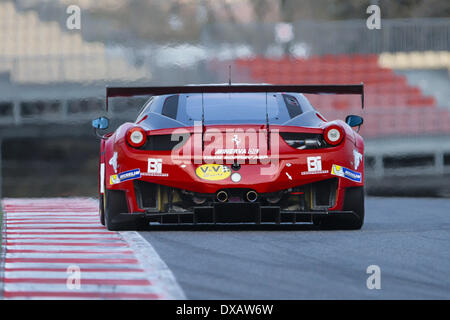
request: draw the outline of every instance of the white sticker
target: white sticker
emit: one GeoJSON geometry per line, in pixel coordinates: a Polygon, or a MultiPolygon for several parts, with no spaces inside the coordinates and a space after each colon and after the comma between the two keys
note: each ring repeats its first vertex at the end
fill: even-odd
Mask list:
{"type": "Polygon", "coordinates": [[[161,174],[162,172],[162,159],[148,158],[148,168],[147,172],[150,173],[161,174]]]}
{"type": "Polygon", "coordinates": [[[115,173],[117,173],[117,159],[118,155],[117,152],[114,152],[113,157],[109,160],[109,164],[113,167],[115,173]]]}
{"type": "Polygon", "coordinates": [[[354,169],[357,170],[361,162],[363,157],[361,153],[360,154],[357,150],[353,150],[354,162],[354,169]]]}
{"type": "Polygon", "coordinates": [[[312,157],[307,157],[307,163],[308,171],[304,171],[300,173],[303,175],[322,174],[326,174],[330,171],[326,170],[322,170],[322,165],[321,156],[316,156],[312,157]]]}
{"type": "Polygon", "coordinates": [[[307,157],[307,161],[308,169],[309,172],[322,171],[322,167],[321,156],[317,156],[313,157],[307,157]]]}
{"type": "Polygon", "coordinates": [[[102,163],[100,165],[100,190],[101,194],[104,194],[104,190],[105,186],[104,184],[105,176],[105,165],[106,164],[102,163]]]}
{"type": "Polygon", "coordinates": [[[234,142],[236,146],[236,148],[238,148],[241,141],[240,140],[238,136],[239,135],[234,135],[232,139],[233,143],[234,142]]]}

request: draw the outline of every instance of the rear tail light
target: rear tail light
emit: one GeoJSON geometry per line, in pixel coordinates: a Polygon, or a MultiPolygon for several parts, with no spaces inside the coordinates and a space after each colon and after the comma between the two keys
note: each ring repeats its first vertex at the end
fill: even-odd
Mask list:
{"type": "Polygon", "coordinates": [[[126,136],[128,144],[136,148],[143,146],[146,142],[147,138],[145,130],[140,127],[134,127],[130,129],[127,132],[126,136]]]}
{"type": "Polygon", "coordinates": [[[344,137],[344,131],[340,126],[336,125],[330,125],[324,129],[324,138],[326,142],[330,145],[335,146],[342,142],[342,141],[344,137]]]}

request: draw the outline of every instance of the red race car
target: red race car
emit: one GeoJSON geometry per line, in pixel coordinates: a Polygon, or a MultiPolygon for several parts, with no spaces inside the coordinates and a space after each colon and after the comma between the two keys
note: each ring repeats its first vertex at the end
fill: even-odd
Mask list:
{"type": "Polygon", "coordinates": [[[353,128],[362,126],[363,119],[356,115],[348,115],[345,122],[340,120],[328,121],[313,107],[303,94],[360,94],[363,106],[364,98],[362,85],[220,85],[165,87],[125,87],[107,88],[106,106],[110,97],[124,97],[151,95],[134,123],[123,123],[115,132],[102,135],[97,132],[108,128],[108,119],[104,117],[95,119],[92,124],[101,140],[100,151],[100,220],[110,230],[136,229],[153,224],[211,224],[232,223],[279,224],[312,223],[322,228],[343,229],[361,229],[364,219],[364,143],[362,138],[353,128]]]}

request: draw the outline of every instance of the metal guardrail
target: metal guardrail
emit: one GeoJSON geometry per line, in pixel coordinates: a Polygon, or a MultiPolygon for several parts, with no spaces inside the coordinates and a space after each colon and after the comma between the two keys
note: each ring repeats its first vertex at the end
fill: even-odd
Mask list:
{"type": "Polygon", "coordinates": [[[295,24],[296,40],[305,42],[311,46],[312,54],[332,54],[367,53],[397,52],[422,51],[431,51],[450,50],[450,42],[449,38],[450,30],[450,19],[431,18],[429,19],[381,19],[381,29],[377,30],[369,30],[366,25],[366,20],[357,20],[326,22],[299,22],[295,24]]]}
{"type": "Polygon", "coordinates": [[[366,141],[365,157],[365,164],[366,176],[381,178],[387,176],[410,176],[433,175],[439,175],[450,174],[450,135],[443,135],[408,137],[395,137],[380,139],[375,139],[366,141]]]}
{"type": "MultiPolygon", "coordinates": [[[[405,51],[450,51],[450,18],[444,18],[384,19],[381,16],[381,29],[371,30],[367,28],[365,19],[357,20],[333,21],[298,21],[293,23],[294,38],[287,47],[288,51],[293,50],[295,45],[300,46],[300,51],[306,54],[359,54],[405,51]]],[[[275,39],[275,24],[261,23],[251,23],[246,25],[233,24],[214,24],[205,26],[202,35],[202,43],[207,43],[211,46],[218,46],[225,43],[232,43],[246,46],[252,54],[261,55],[270,55],[277,43],[275,39]]],[[[283,50],[279,53],[284,54],[283,50]]]]}
{"type": "MultiPolygon", "coordinates": [[[[18,100],[10,101],[0,101],[0,126],[20,126],[24,124],[31,124],[42,125],[54,123],[65,124],[71,124],[84,123],[105,113],[105,102],[97,97],[90,98],[63,100],[39,101],[18,100]]],[[[117,103],[113,103],[108,113],[109,117],[120,120],[133,120],[136,116],[145,98],[143,99],[135,99],[134,103],[123,104],[117,103]]]]}

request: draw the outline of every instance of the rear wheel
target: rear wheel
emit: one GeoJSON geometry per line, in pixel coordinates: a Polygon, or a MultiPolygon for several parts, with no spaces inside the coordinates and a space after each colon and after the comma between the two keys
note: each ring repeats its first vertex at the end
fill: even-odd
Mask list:
{"type": "Polygon", "coordinates": [[[105,226],[105,222],[104,207],[104,196],[105,195],[101,194],[99,200],[99,213],[100,223],[104,226],[105,226]]]}
{"type": "Polygon", "coordinates": [[[353,187],[345,189],[345,195],[344,200],[343,211],[353,211],[354,215],[342,215],[330,213],[329,216],[320,218],[315,220],[313,223],[324,229],[358,230],[363,226],[364,220],[365,211],[364,204],[364,187],[353,187]]]}
{"type": "Polygon", "coordinates": [[[129,212],[125,194],[125,192],[117,190],[105,190],[105,196],[104,201],[105,205],[104,210],[104,214],[105,224],[108,230],[114,231],[125,230],[134,230],[144,228],[146,224],[145,220],[141,217],[137,217],[132,214],[126,215],[121,214],[129,212]]]}

